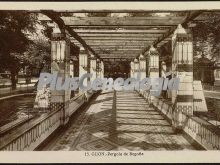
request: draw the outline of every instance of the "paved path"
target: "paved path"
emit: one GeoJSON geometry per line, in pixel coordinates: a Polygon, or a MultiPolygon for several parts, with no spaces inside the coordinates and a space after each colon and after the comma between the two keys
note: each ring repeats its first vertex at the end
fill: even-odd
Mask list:
{"type": "Polygon", "coordinates": [[[56,137],[55,136],[43,150],[79,150],[84,151],[97,150],[101,150],[105,151],[110,150],[186,150],[191,150],[195,149],[190,144],[182,135],[176,135],[169,124],[160,113],[152,108],[150,108],[147,102],[135,92],[118,92],[116,93],[111,92],[107,93],[102,93],[88,105],[86,109],[82,110],[74,116],[74,120],[69,127],[56,137]]]}

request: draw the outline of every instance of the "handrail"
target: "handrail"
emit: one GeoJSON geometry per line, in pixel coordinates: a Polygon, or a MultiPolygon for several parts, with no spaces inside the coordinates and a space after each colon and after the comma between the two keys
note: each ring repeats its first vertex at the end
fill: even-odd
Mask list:
{"type": "MultiPolygon", "coordinates": [[[[20,127],[22,128],[15,130],[11,135],[7,134],[0,138],[1,143],[0,144],[0,150],[32,150],[36,148],[39,145],[54,131],[61,126],[61,108],[59,108],[46,114],[37,119],[30,123],[30,125],[24,125],[20,127]]],[[[74,112],[74,108],[78,109],[78,108],[86,101],[82,99],[82,102],[76,104],[78,104],[76,107],[74,101],[75,101],[84,95],[86,93],[82,93],[77,96],[72,98],[70,101],[71,101],[70,105],[74,106],[72,112],[74,112]]]]}
{"type": "MultiPolygon", "coordinates": [[[[216,127],[204,120],[195,116],[190,116],[184,113],[182,113],[183,115],[183,120],[185,117],[183,128],[184,132],[189,136],[203,147],[206,149],[215,149],[219,150],[220,148],[220,128],[216,127]]],[[[156,102],[158,102],[158,105],[157,103],[153,106],[156,106],[158,110],[159,110],[167,117],[171,120],[174,120],[172,119],[172,115],[174,112],[175,104],[177,103],[176,101],[170,106],[166,101],[166,100],[157,99],[156,102]],[[163,106],[166,105],[168,106],[163,106]]]]}
{"type": "Polygon", "coordinates": [[[39,119],[40,120],[35,122],[37,123],[32,123],[34,124],[30,126],[24,130],[20,132],[19,131],[19,135],[13,139],[11,139],[7,142],[1,143],[0,148],[0,150],[14,141],[24,134],[29,131],[34,127],[35,127],[41,123],[45,120],[47,119],[59,111],[61,110],[59,109],[58,109],[54,111],[50,111],[52,112],[50,113],[46,116],[43,117],[39,119]]]}

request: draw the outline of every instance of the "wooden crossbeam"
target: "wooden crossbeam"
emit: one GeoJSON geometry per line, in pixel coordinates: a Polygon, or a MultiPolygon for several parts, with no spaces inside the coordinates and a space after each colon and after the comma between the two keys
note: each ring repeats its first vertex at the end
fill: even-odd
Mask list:
{"type": "MultiPolygon", "coordinates": [[[[127,5],[127,9],[116,9],[112,10],[106,9],[82,9],[66,10],[59,10],[59,12],[64,13],[88,13],[86,14],[91,13],[127,13],[125,14],[132,13],[139,13],[143,14],[148,13],[177,13],[177,14],[181,12],[187,12],[187,10],[183,10],[181,11],[173,9],[171,10],[161,10],[159,11],[155,9],[156,10],[142,9],[129,9],[132,7],[128,6],[127,5]]],[[[36,12],[38,11],[37,9],[36,12]]]]}
{"type": "Polygon", "coordinates": [[[112,30],[99,29],[99,30],[94,29],[90,30],[92,29],[88,29],[84,28],[86,29],[75,29],[75,30],[79,35],[84,34],[141,34],[139,33],[144,34],[149,34],[149,33],[153,34],[164,33],[168,31],[168,29],[157,29],[141,30],[128,30],[124,29],[112,30]]]}
{"type": "MultiPolygon", "coordinates": [[[[100,42],[98,43],[105,42],[121,42],[123,43],[127,41],[131,41],[135,42],[142,41],[155,41],[159,38],[157,37],[144,37],[146,38],[140,37],[81,37],[89,43],[95,43],[100,42]]],[[[75,39],[71,38],[71,42],[72,42],[76,43],[75,39]]],[[[170,38],[167,38],[163,40],[167,41],[169,41],[172,39],[170,38]]]]}
{"type": "MultiPolygon", "coordinates": [[[[182,26],[186,26],[188,22],[194,19],[202,13],[202,11],[191,11],[193,12],[189,12],[186,18],[181,22],[182,26]]],[[[170,30],[162,36],[159,38],[158,39],[158,40],[154,42],[154,46],[155,46],[166,38],[171,36],[169,35],[175,32],[174,31],[177,29],[174,27],[172,28],[170,28],[170,30]]]]}
{"type": "MultiPolygon", "coordinates": [[[[199,16],[203,11],[197,10],[199,11],[194,11],[188,12],[187,17],[185,17],[180,24],[182,24],[182,26],[186,26],[188,22],[189,22],[199,16]]],[[[161,42],[167,38],[170,37],[171,34],[173,34],[177,27],[178,26],[170,28],[168,32],[163,35],[163,36],[158,38],[153,44],[155,47],[161,42]]],[[[142,51],[142,55],[143,54],[148,50],[149,50],[150,46],[145,47],[142,51]]]]}
{"type": "Polygon", "coordinates": [[[118,44],[110,45],[92,45],[92,48],[95,48],[93,49],[98,48],[110,49],[115,48],[140,48],[144,46],[144,44],[138,45],[139,44],[134,45],[130,44],[131,45],[123,45],[123,42],[122,45],[118,44]]]}
{"type": "Polygon", "coordinates": [[[166,30],[174,26],[177,26],[175,25],[160,25],[154,26],[156,25],[149,26],[151,25],[145,26],[138,26],[134,25],[124,26],[110,25],[112,26],[90,26],[88,25],[76,26],[71,25],[69,26],[75,30],[79,30],[77,29],[82,30],[86,29],[89,30],[116,30],[120,29],[127,30],[145,30],[158,29],[162,29],[166,30]]]}
{"type": "MultiPolygon", "coordinates": [[[[126,39],[128,40],[87,40],[87,43],[92,46],[93,45],[103,45],[101,44],[106,45],[130,45],[134,44],[135,45],[147,43],[151,43],[155,40],[152,40],[154,39],[145,41],[141,40],[142,41],[134,40],[130,40],[126,39]]],[[[72,40],[71,42],[73,42],[75,44],[82,44],[76,41],[72,40]]]]}
{"type": "Polygon", "coordinates": [[[116,46],[104,46],[106,47],[100,46],[93,46],[91,47],[95,50],[105,49],[103,50],[115,50],[113,49],[118,50],[122,49],[125,50],[132,50],[130,49],[137,50],[138,49],[139,50],[143,48],[144,46],[145,45],[139,46],[140,45],[136,46],[123,46],[120,45],[116,46]]]}
{"type": "Polygon", "coordinates": [[[118,34],[117,33],[115,34],[108,34],[106,33],[102,34],[100,33],[94,34],[80,33],[79,35],[82,37],[86,37],[90,38],[95,37],[104,37],[108,38],[112,37],[110,38],[117,37],[140,37],[140,38],[144,37],[148,38],[146,37],[152,38],[156,38],[161,36],[162,34],[163,36],[163,33],[153,34],[149,33],[149,34],[140,33],[142,34],[138,33],[139,34],[128,33],[124,33],[120,34],[122,33],[118,34]]]}
{"type": "Polygon", "coordinates": [[[100,54],[110,54],[108,55],[115,54],[129,54],[127,53],[132,54],[137,54],[141,51],[139,49],[137,50],[115,50],[117,51],[113,50],[98,50],[96,51],[100,54]]]}
{"type": "MultiPolygon", "coordinates": [[[[120,50],[116,49],[96,49],[94,50],[101,51],[107,51],[110,52],[108,51],[115,52],[120,52],[120,50]]],[[[128,51],[136,51],[141,49],[123,49],[121,50],[128,51]]]]}
{"type": "MultiPolygon", "coordinates": [[[[122,42],[124,41],[90,41],[92,40],[86,42],[92,47],[95,46],[95,47],[100,46],[98,47],[113,46],[111,47],[115,46],[113,47],[124,46],[143,46],[150,45],[154,42],[152,41],[129,41],[131,42],[127,41],[122,42]]],[[[82,45],[81,44],[77,42],[74,42],[74,44],[76,44],[78,46],[82,45]]]]}
{"type": "Polygon", "coordinates": [[[89,42],[89,40],[92,41],[114,41],[112,42],[117,41],[129,41],[127,40],[136,41],[154,41],[158,38],[154,37],[155,38],[151,37],[153,38],[146,37],[148,38],[138,37],[82,37],[84,40],[89,42]]]}
{"type": "Polygon", "coordinates": [[[97,52],[104,51],[110,52],[108,51],[112,52],[117,51],[139,51],[144,47],[136,48],[123,48],[119,47],[121,48],[114,48],[110,49],[100,48],[101,49],[97,48],[94,48],[97,52]]]}
{"type": "Polygon", "coordinates": [[[112,42],[117,41],[125,41],[129,40],[136,41],[143,41],[141,42],[146,41],[154,41],[158,38],[143,38],[139,37],[141,38],[137,37],[138,38],[134,37],[121,37],[107,38],[94,37],[90,38],[86,37],[81,37],[86,41],[90,41],[88,40],[92,41],[96,41],[94,40],[99,41],[114,41],[112,42]]]}
{"type": "Polygon", "coordinates": [[[101,59],[105,62],[112,62],[121,61],[125,61],[129,62],[133,60],[132,58],[103,58],[101,59]]]}
{"type": "Polygon", "coordinates": [[[184,19],[184,17],[175,17],[167,16],[163,17],[155,16],[150,16],[148,17],[61,17],[64,21],[66,26],[72,26],[70,25],[77,26],[87,25],[92,26],[105,26],[107,25],[112,26],[110,25],[122,26],[137,25],[135,26],[160,25],[177,25],[183,21],[184,19]]]}
{"type": "Polygon", "coordinates": [[[91,52],[96,56],[99,57],[93,49],[88,45],[87,44],[85,41],[86,40],[84,40],[71,28],[66,26],[65,22],[60,18],[58,13],[50,10],[42,10],[41,13],[47,16],[55,22],[59,26],[60,30],[64,32],[66,30],[67,30],[69,34],[73,37],[79,42],[83,45],[84,48],[89,50],[91,52]]]}
{"type": "Polygon", "coordinates": [[[99,55],[102,57],[106,57],[119,56],[123,56],[124,57],[129,56],[133,56],[134,58],[137,54],[141,55],[140,54],[139,52],[134,53],[136,52],[125,52],[121,53],[109,53],[111,54],[107,53],[100,53],[99,55]]]}
{"type": "Polygon", "coordinates": [[[117,58],[129,58],[134,59],[135,58],[135,54],[134,56],[130,55],[125,56],[127,55],[123,55],[117,54],[119,55],[105,56],[106,55],[101,56],[102,59],[106,59],[117,58]]]}

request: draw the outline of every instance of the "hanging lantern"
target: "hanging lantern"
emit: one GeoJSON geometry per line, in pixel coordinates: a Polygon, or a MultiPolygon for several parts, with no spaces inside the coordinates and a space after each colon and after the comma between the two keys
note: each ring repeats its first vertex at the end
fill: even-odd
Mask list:
{"type": "Polygon", "coordinates": [[[84,70],[88,70],[88,55],[86,54],[80,54],[79,57],[80,61],[80,65],[84,70]]]}
{"type": "Polygon", "coordinates": [[[59,63],[60,62],[65,62],[67,57],[65,57],[69,54],[69,50],[68,48],[70,40],[69,42],[69,36],[66,34],[61,33],[60,29],[56,26],[53,28],[53,32],[51,38],[51,46],[52,60],[59,63]]]}
{"type": "Polygon", "coordinates": [[[172,41],[173,57],[173,63],[176,64],[192,64],[193,62],[193,50],[192,35],[185,30],[181,25],[178,25],[178,27],[174,33],[173,38],[172,36],[172,41]]]}

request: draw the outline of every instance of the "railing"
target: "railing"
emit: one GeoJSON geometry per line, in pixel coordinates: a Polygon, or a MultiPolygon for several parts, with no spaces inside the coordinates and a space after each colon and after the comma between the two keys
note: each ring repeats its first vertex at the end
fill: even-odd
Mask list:
{"type": "Polygon", "coordinates": [[[200,121],[202,119],[191,117],[189,119],[188,117],[184,127],[184,131],[198,143],[206,149],[209,150],[220,150],[220,129],[218,128],[214,128],[211,124],[200,121]]]}
{"type": "MultiPolygon", "coordinates": [[[[208,150],[220,150],[220,128],[216,127],[202,119],[193,116],[189,116],[183,113],[182,112],[183,126],[183,131],[199,144],[203,147],[208,150]]],[[[161,99],[155,98],[153,102],[153,105],[165,115],[170,123],[171,123],[176,120],[174,116],[175,116],[175,111],[174,107],[171,102],[164,99],[161,99]]],[[[149,97],[148,92],[144,91],[146,92],[142,92],[142,94],[147,100],[149,97]]]]}
{"type": "MultiPolygon", "coordinates": [[[[32,122],[31,122],[26,126],[24,126],[13,132],[12,130],[12,134],[8,134],[1,137],[0,138],[0,150],[15,151],[33,150],[36,148],[57,129],[61,126],[61,118],[63,113],[62,113],[61,109],[56,109],[58,110],[53,111],[48,114],[46,114],[42,117],[32,122]]],[[[86,100],[84,99],[85,95],[84,93],[81,94],[75,97],[70,100],[69,107],[70,115],[72,115],[86,100]]],[[[89,99],[92,95],[92,93],[90,93],[91,94],[87,94],[89,99]]]]}
{"type": "Polygon", "coordinates": [[[10,136],[2,137],[1,140],[0,150],[14,151],[33,150],[49,136],[55,130],[60,126],[61,118],[61,112],[60,110],[56,110],[38,121],[35,122],[37,123],[32,123],[28,128],[24,128],[19,134],[20,135],[14,135],[17,137],[13,138],[15,136],[10,136]]]}

